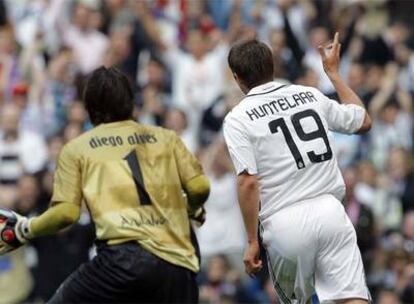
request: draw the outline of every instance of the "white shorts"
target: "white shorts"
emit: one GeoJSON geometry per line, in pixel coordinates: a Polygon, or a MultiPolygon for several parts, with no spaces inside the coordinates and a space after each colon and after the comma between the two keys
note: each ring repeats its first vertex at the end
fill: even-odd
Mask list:
{"type": "Polygon", "coordinates": [[[352,298],[369,299],[370,295],[365,280],[365,276],[361,256],[357,244],[355,230],[342,205],[334,196],[326,195],[313,199],[303,201],[286,208],[267,218],[261,224],[261,232],[264,245],[268,255],[269,269],[276,290],[282,303],[309,303],[312,296],[315,292],[322,303],[336,300],[352,298]]]}

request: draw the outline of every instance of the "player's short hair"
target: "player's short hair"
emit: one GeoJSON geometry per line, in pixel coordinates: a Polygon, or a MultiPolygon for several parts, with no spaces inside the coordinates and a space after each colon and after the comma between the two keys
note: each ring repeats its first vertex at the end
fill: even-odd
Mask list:
{"type": "Polygon", "coordinates": [[[267,81],[271,81],[273,78],[274,65],[272,52],[266,44],[255,39],[251,40],[243,41],[232,46],[228,56],[228,63],[233,73],[237,74],[238,78],[250,89],[267,81]]]}
{"type": "Polygon", "coordinates": [[[112,67],[108,68],[102,66],[98,69],[94,70],[87,82],[86,86],[83,93],[83,99],[85,103],[85,107],[90,117],[92,124],[97,125],[103,123],[107,123],[131,119],[134,106],[134,94],[130,83],[127,77],[122,72],[117,69],[112,67]]]}

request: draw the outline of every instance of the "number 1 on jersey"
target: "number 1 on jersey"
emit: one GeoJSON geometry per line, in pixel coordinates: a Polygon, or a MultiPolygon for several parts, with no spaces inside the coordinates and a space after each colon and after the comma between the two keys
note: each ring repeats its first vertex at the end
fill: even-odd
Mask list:
{"type": "Polygon", "coordinates": [[[135,150],[133,150],[123,159],[127,161],[129,168],[130,168],[133,175],[133,179],[136,187],[141,205],[151,205],[151,200],[149,195],[145,188],[145,186],[142,173],[137,155],[135,150]]]}

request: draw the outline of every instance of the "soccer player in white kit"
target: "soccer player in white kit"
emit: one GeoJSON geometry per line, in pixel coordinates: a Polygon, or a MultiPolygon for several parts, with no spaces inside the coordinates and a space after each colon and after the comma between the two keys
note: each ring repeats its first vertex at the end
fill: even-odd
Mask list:
{"type": "Polygon", "coordinates": [[[371,126],[371,120],[360,99],[339,76],[340,46],[336,33],[333,44],[319,48],[325,71],[335,87],[341,102],[329,99],[313,87],[283,84],[273,81],[273,63],[271,50],[262,42],[251,40],[234,45],[230,51],[228,61],[236,81],[246,96],[226,117],[223,128],[225,139],[238,176],[238,186],[239,202],[247,232],[248,245],[245,252],[244,261],[247,273],[253,276],[261,269],[257,231],[259,218],[261,235],[268,258],[269,270],[276,290],[282,303],[310,303],[315,291],[321,303],[367,303],[370,298],[366,283],[360,252],[357,246],[355,230],[345,212],[341,202],[345,194],[345,185],[332,148],[333,142],[329,131],[351,134],[368,132],[371,126]]]}

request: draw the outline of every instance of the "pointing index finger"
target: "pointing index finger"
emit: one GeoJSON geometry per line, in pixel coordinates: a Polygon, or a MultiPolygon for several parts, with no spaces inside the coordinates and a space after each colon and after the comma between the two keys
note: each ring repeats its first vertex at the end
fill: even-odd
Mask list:
{"type": "Polygon", "coordinates": [[[334,36],[333,47],[333,48],[335,52],[338,50],[339,44],[339,34],[337,31],[334,36]]]}
{"type": "Polygon", "coordinates": [[[326,58],[326,55],[324,47],[321,45],[319,47],[318,45],[318,50],[323,60],[327,59],[326,58]]]}
{"type": "Polygon", "coordinates": [[[339,43],[339,34],[340,33],[336,32],[334,38],[334,42],[333,43],[334,45],[338,45],[339,43]]]}

